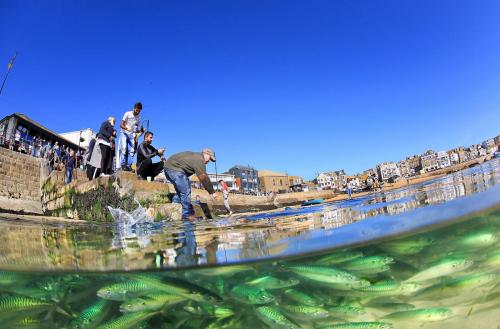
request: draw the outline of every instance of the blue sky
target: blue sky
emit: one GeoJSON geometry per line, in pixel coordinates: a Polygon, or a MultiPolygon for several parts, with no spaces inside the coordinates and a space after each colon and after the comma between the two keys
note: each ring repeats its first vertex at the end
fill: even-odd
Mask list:
{"type": "Polygon", "coordinates": [[[109,114],[119,117],[137,101],[144,103],[143,118],[150,119],[156,146],[166,146],[168,154],[210,146],[217,152],[219,172],[237,164],[249,164],[259,169],[270,169],[312,178],[318,171],[344,169],[353,174],[384,161],[397,161],[409,155],[475,143],[498,134],[500,121],[500,1],[490,1],[216,1],[4,1],[0,3],[0,62],[2,75],[14,50],[20,53],[0,100],[0,115],[22,112],[59,132],[98,127],[109,114]]]}

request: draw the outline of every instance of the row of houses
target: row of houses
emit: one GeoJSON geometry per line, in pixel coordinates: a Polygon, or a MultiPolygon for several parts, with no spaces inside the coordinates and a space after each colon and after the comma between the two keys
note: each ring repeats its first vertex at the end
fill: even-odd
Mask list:
{"type": "Polygon", "coordinates": [[[487,140],[480,144],[475,144],[468,147],[461,147],[446,151],[437,151],[429,150],[421,155],[414,155],[398,162],[384,162],[379,164],[374,168],[369,169],[360,174],[353,176],[347,176],[344,170],[319,173],[315,179],[320,189],[328,189],[344,191],[347,181],[350,181],[353,188],[365,188],[368,177],[384,182],[394,181],[400,178],[407,178],[421,174],[445,168],[491,154],[495,153],[498,149],[500,145],[500,135],[487,140]]]}
{"type": "MultiPolygon", "coordinates": [[[[290,176],[285,173],[281,173],[268,170],[257,170],[250,166],[246,166],[236,165],[223,174],[208,173],[209,177],[215,189],[217,189],[218,182],[222,179],[227,184],[230,191],[251,194],[285,193],[288,192],[307,191],[311,188],[310,184],[305,183],[302,177],[298,176],[290,176]]],[[[191,176],[192,187],[197,188],[201,188],[201,184],[196,176],[191,176]]]]}
{"type": "MultiPolygon", "coordinates": [[[[437,152],[430,150],[421,155],[414,155],[398,162],[385,162],[354,176],[348,176],[344,170],[319,173],[313,182],[305,182],[302,177],[268,170],[257,170],[249,165],[235,165],[226,172],[219,174],[212,173],[208,175],[216,189],[219,180],[223,179],[232,191],[249,194],[294,192],[316,189],[327,189],[343,191],[348,181],[354,189],[364,188],[369,177],[384,182],[403,177],[411,177],[423,173],[444,168],[496,152],[500,144],[500,135],[482,143],[450,150],[437,152]]],[[[27,150],[39,141],[53,144],[57,142],[61,145],[76,149],[86,149],[91,139],[95,137],[95,133],[90,129],[58,134],[47,128],[23,114],[15,113],[0,120],[0,145],[11,148],[16,147],[23,150],[27,150]]],[[[196,177],[192,177],[192,187],[202,187],[196,177]]]]}

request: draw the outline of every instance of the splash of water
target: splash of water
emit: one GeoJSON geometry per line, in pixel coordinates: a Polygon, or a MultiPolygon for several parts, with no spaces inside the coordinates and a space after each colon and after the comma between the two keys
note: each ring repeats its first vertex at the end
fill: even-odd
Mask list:
{"type": "Polygon", "coordinates": [[[126,248],[128,244],[127,240],[135,239],[141,248],[147,246],[150,242],[149,236],[153,233],[151,231],[152,229],[153,219],[148,215],[146,211],[137,200],[134,199],[138,206],[135,210],[128,212],[122,209],[107,206],[114,220],[114,235],[112,245],[115,248],[126,248]]]}
{"type": "Polygon", "coordinates": [[[130,212],[128,212],[119,208],[115,208],[108,206],[108,210],[109,210],[114,220],[115,224],[120,224],[128,226],[132,226],[145,224],[153,222],[153,219],[148,215],[146,211],[136,199],[133,200],[137,203],[137,208],[130,212]]]}

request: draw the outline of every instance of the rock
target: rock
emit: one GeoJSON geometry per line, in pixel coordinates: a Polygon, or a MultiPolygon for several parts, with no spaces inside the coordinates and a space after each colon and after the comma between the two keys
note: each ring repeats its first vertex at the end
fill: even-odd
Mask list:
{"type": "Polygon", "coordinates": [[[166,204],[150,206],[146,211],[148,215],[152,218],[156,220],[163,219],[173,221],[180,221],[182,217],[182,205],[175,203],[164,203],[166,204]]]}
{"type": "Polygon", "coordinates": [[[195,216],[200,217],[204,219],[210,219],[215,218],[213,208],[209,204],[201,202],[202,203],[192,203],[195,214],[195,216]]]}

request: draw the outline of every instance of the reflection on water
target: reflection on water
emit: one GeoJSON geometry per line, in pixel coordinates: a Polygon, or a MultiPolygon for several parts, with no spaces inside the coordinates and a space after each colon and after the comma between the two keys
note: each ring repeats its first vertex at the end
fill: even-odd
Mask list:
{"type": "MultiPolygon", "coordinates": [[[[348,329],[432,328],[476,329],[497,328],[500,324],[500,206],[441,227],[429,227],[424,231],[351,248],[340,249],[276,260],[223,266],[161,271],[123,273],[27,273],[0,271],[0,314],[3,326],[13,328],[162,328],[197,329],[207,328],[348,329]]],[[[176,237],[179,244],[174,246],[176,262],[183,265],[192,265],[194,250],[190,249],[188,239],[195,237],[188,234],[176,237]]],[[[214,258],[220,243],[213,239],[206,246],[206,259],[214,258]]],[[[245,237],[243,242],[254,248],[266,248],[258,242],[264,240],[245,237]]],[[[161,264],[163,256],[157,254],[155,259],[161,264]]]]}
{"type": "Polygon", "coordinates": [[[146,220],[127,226],[46,226],[1,222],[0,269],[45,270],[125,270],[191,266],[199,264],[215,264],[303,253],[354,242],[361,237],[371,238],[392,232],[398,233],[404,223],[406,229],[416,229],[410,225],[427,212],[434,210],[427,225],[432,224],[432,218],[438,219],[435,213],[444,214],[453,213],[438,220],[450,220],[482,206],[498,204],[500,199],[497,186],[500,176],[499,160],[492,160],[480,166],[417,185],[388,192],[374,194],[355,199],[304,208],[295,208],[251,216],[210,221],[171,223],[151,223],[146,220]],[[474,195],[484,191],[483,197],[474,199],[474,195]],[[422,208],[415,212],[404,213],[417,208],[422,208]],[[481,204],[487,198],[487,204],[481,204]]]}

